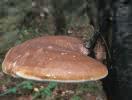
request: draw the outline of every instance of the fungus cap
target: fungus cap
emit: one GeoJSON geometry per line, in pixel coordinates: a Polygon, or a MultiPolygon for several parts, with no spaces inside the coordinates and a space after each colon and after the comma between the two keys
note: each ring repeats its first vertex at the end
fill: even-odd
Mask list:
{"type": "Polygon", "coordinates": [[[67,48],[68,50],[63,49],[58,47],[50,49],[44,45],[40,44],[36,43],[34,40],[28,41],[10,49],[6,55],[4,60],[2,64],[2,68],[5,73],[11,75],[15,77],[21,77],[26,79],[30,79],[40,81],[49,81],[68,82],[80,82],[97,80],[105,77],[108,73],[106,66],[99,62],[95,60],[94,59],[82,54],[83,53],[76,52],[67,48]]]}
{"type": "Polygon", "coordinates": [[[22,46],[26,46],[28,49],[28,47],[31,48],[44,48],[53,49],[58,51],[62,50],[67,51],[65,50],[69,51],[73,51],[81,53],[85,55],[89,54],[88,53],[88,50],[83,46],[83,42],[79,39],[74,37],[64,36],[42,36],[44,37],[40,37],[33,39],[29,40],[23,43],[22,46]]]}

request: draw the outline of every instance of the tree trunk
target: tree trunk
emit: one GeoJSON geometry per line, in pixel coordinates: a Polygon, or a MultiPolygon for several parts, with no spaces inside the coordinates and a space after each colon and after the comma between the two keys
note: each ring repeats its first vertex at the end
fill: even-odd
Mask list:
{"type": "Polygon", "coordinates": [[[112,44],[111,52],[112,56],[112,65],[110,70],[109,71],[109,75],[106,79],[108,83],[109,81],[109,90],[111,94],[111,100],[131,100],[132,98],[132,94],[131,96],[132,90],[132,1],[130,0],[116,0],[115,4],[114,2],[113,10],[114,14],[113,17],[113,27],[112,44]]]}

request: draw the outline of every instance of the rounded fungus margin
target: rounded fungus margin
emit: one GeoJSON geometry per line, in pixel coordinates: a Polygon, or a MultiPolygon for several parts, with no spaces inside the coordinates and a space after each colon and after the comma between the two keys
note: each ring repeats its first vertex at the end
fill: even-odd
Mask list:
{"type": "MultiPolygon", "coordinates": [[[[42,37],[33,39],[25,42],[10,49],[6,55],[4,60],[2,64],[2,68],[5,73],[11,75],[15,77],[21,77],[27,79],[35,80],[40,81],[48,81],[67,82],[77,82],[92,81],[101,79],[105,77],[108,73],[106,66],[92,58],[89,57],[80,52],[77,52],[76,49],[74,50],[75,47],[77,48],[77,46],[68,46],[70,45],[66,46],[63,49],[63,43],[60,45],[54,45],[55,41],[52,45],[52,42],[54,41],[46,42],[44,42],[49,40],[47,39],[46,41],[45,38],[50,38],[50,36],[47,37],[42,37]],[[74,48],[70,48],[73,47],[74,47],[74,48]]],[[[64,38],[60,41],[62,41],[65,43],[67,43],[62,40],[64,40],[65,36],[51,36],[53,39],[54,37],[58,39],[62,37],[64,38]]],[[[77,43],[68,41],[68,43],[74,45],[72,44],[77,45],[78,41],[77,43]]],[[[68,38],[70,41],[71,37],[66,36],[66,38],[68,38]]],[[[57,43],[59,43],[60,42],[55,42],[57,43]]]]}

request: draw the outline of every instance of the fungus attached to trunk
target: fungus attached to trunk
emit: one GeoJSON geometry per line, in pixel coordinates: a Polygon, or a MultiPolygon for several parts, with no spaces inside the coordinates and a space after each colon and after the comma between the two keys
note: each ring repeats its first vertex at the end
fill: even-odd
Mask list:
{"type": "Polygon", "coordinates": [[[49,81],[68,82],[79,82],[97,80],[105,77],[108,73],[106,66],[95,60],[94,59],[87,56],[82,51],[78,51],[82,49],[80,49],[80,45],[82,46],[81,48],[84,48],[83,45],[80,40],[77,39],[72,37],[62,36],[47,36],[38,38],[30,40],[29,40],[17,46],[10,49],[6,55],[4,60],[2,64],[2,68],[5,73],[11,75],[15,77],[21,77],[26,79],[30,79],[40,81],[49,81]]]}

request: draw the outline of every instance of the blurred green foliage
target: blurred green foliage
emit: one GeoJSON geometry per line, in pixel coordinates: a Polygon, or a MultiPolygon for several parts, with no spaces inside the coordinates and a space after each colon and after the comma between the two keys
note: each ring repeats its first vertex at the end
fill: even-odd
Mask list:
{"type": "Polygon", "coordinates": [[[14,87],[8,89],[3,93],[0,94],[0,96],[3,96],[9,94],[13,94],[11,93],[16,94],[17,92],[17,90],[22,88],[23,89],[29,89],[29,90],[33,89],[33,82],[31,81],[23,81],[23,82],[18,84],[14,87]]]}
{"type": "MultiPolygon", "coordinates": [[[[35,84],[33,83],[35,82],[29,81],[24,81],[18,84],[14,87],[12,87],[8,89],[3,93],[0,94],[0,96],[4,96],[10,94],[17,94],[18,89],[19,91],[23,89],[28,90],[33,90],[35,84]]],[[[35,99],[41,96],[42,97],[48,96],[51,96],[53,89],[55,89],[57,85],[57,83],[55,82],[50,82],[47,87],[45,87],[41,88],[38,92],[34,92],[32,95],[34,96],[32,96],[33,100],[37,100],[35,99]]]]}
{"type": "Polygon", "coordinates": [[[31,4],[32,1],[30,0],[22,0],[24,1],[18,0],[1,0],[0,3],[0,32],[11,32],[12,30],[16,30],[17,27],[21,21],[24,17],[26,13],[30,11],[32,7],[31,4]]]}
{"type": "Polygon", "coordinates": [[[75,95],[75,96],[72,97],[71,100],[81,100],[81,98],[80,97],[75,95]]]}
{"type": "Polygon", "coordinates": [[[8,49],[14,45],[18,44],[19,43],[24,41],[22,40],[26,40],[35,37],[33,36],[38,36],[46,34],[53,35],[54,33],[57,34],[67,34],[68,30],[72,27],[73,29],[74,25],[76,27],[83,25],[85,25],[84,26],[89,24],[89,19],[85,12],[83,12],[83,10],[86,6],[87,3],[86,0],[81,0],[83,1],[77,0],[31,0],[1,0],[0,3],[0,49],[2,52],[2,49],[8,49]],[[23,35],[25,31],[29,32],[29,34],[23,35]]]}
{"type": "Polygon", "coordinates": [[[53,89],[55,89],[57,85],[57,83],[55,82],[50,82],[46,88],[41,88],[39,91],[39,92],[34,93],[33,96],[33,100],[34,100],[38,97],[41,96],[42,98],[46,98],[46,96],[51,96],[52,94],[53,89]]]}
{"type": "Polygon", "coordinates": [[[1,0],[0,3],[0,50],[2,53],[2,50],[9,48],[15,43],[18,37],[17,38],[17,34],[19,31],[18,27],[20,23],[23,19],[26,13],[31,10],[32,7],[31,4],[32,1],[30,0],[1,0]]]}

